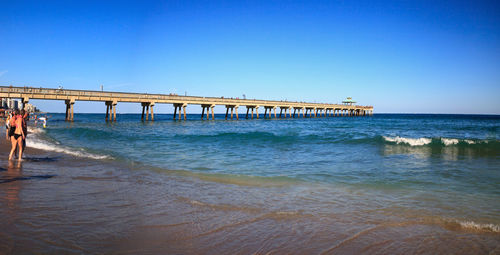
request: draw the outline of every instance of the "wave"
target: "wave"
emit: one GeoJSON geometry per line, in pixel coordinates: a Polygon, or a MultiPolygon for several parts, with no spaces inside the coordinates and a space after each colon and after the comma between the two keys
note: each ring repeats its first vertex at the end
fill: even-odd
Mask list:
{"type": "Polygon", "coordinates": [[[432,139],[428,138],[406,138],[397,136],[395,137],[389,137],[383,136],[383,137],[385,141],[400,144],[407,144],[411,146],[420,146],[424,145],[429,144],[432,142],[432,139]]]}
{"type": "Polygon", "coordinates": [[[441,137],[429,138],[425,137],[417,138],[411,138],[396,136],[394,137],[382,136],[384,142],[413,146],[436,145],[448,146],[455,145],[473,145],[492,144],[496,144],[500,143],[496,140],[471,139],[447,138],[441,137]]]}
{"type": "Polygon", "coordinates": [[[500,233],[500,225],[493,224],[489,223],[478,223],[471,221],[460,221],[456,220],[456,221],[449,222],[453,224],[457,224],[463,229],[476,231],[487,232],[500,233]]]}
{"type": "Polygon", "coordinates": [[[106,155],[100,155],[87,152],[83,148],[77,149],[66,147],[61,145],[56,142],[51,142],[41,137],[45,130],[39,128],[29,127],[28,129],[29,135],[25,145],[29,148],[33,148],[47,151],[51,151],[55,152],[62,153],[78,157],[82,157],[94,159],[111,159],[111,157],[106,155]]]}
{"type": "Polygon", "coordinates": [[[487,233],[491,233],[500,234],[500,225],[493,223],[480,223],[470,220],[459,219],[453,218],[439,217],[435,218],[426,218],[422,219],[423,223],[434,225],[435,224],[447,229],[455,231],[459,230],[460,231],[470,231],[487,233]]]}

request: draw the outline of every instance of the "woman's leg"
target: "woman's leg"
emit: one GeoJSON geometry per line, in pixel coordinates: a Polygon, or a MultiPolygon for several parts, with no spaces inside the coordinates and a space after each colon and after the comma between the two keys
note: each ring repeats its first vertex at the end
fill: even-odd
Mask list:
{"type": "Polygon", "coordinates": [[[12,136],[10,137],[11,141],[11,151],[9,155],[9,160],[12,160],[13,155],[16,149],[17,144],[17,140],[13,137],[15,136],[12,136]]]}
{"type": "Polygon", "coordinates": [[[23,150],[23,140],[24,140],[22,136],[20,136],[17,140],[17,145],[19,149],[18,158],[20,160],[22,160],[23,150]]]}

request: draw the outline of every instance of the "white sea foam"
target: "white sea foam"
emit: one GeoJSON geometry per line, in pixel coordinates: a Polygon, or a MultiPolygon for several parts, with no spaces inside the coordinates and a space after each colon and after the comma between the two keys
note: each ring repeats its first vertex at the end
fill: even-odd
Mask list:
{"type": "Polygon", "coordinates": [[[459,143],[459,140],[458,139],[446,138],[441,138],[442,143],[447,146],[450,145],[454,145],[459,143]]]}
{"type": "MultiPolygon", "coordinates": [[[[391,137],[383,136],[384,140],[388,142],[391,142],[399,144],[407,144],[411,146],[421,146],[429,144],[432,142],[432,138],[408,138],[396,136],[397,137],[391,137]]],[[[440,140],[443,145],[447,146],[456,145],[460,143],[466,143],[470,145],[474,144],[483,143],[488,143],[488,140],[484,140],[476,141],[469,139],[446,138],[445,138],[436,138],[436,140],[440,140]]]]}
{"type": "Polygon", "coordinates": [[[28,126],[28,134],[37,134],[44,133],[45,131],[45,130],[41,128],[33,127],[28,126]]]}
{"type": "Polygon", "coordinates": [[[108,159],[111,157],[104,155],[99,155],[86,152],[82,149],[78,150],[79,149],[74,149],[62,146],[58,143],[56,144],[52,142],[45,140],[39,136],[46,131],[42,128],[28,127],[28,138],[26,141],[26,146],[29,148],[33,148],[42,150],[68,154],[69,155],[94,159],[108,159]]]}
{"type": "Polygon", "coordinates": [[[394,142],[398,144],[407,144],[411,146],[422,146],[431,143],[432,139],[428,138],[408,138],[396,136],[397,137],[389,137],[383,136],[384,140],[388,141],[389,142],[394,142]]]}
{"type": "MultiPolygon", "coordinates": [[[[468,144],[476,144],[476,142],[472,140],[466,139],[463,141],[468,144]]],[[[487,141],[484,142],[487,143],[487,141]]]]}
{"type": "Polygon", "coordinates": [[[474,230],[486,231],[491,232],[500,233],[500,227],[499,225],[491,224],[482,224],[471,221],[456,221],[462,228],[474,230]]]}

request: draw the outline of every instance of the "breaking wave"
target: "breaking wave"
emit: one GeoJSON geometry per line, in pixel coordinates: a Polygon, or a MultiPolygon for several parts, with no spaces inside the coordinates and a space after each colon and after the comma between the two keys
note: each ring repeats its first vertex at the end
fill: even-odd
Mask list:
{"type": "Polygon", "coordinates": [[[469,230],[480,231],[498,233],[500,233],[500,226],[498,225],[489,223],[485,224],[478,223],[471,221],[455,221],[455,223],[459,225],[461,228],[469,230]]]}
{"type": "Polygon", "coordinates": [[[412,146],[419,146],[430,145],[430,144],[446,146],[457,145],[473,145],[494,144],[498,144],[497,140],[468,139],[448,138],[439,137],[435,138],[429,138],[425,137],[417,138],[411,138],[396,136],[394,137],[382,136],[383,140],[389,143],[402,144],[412,146]]]}
{"type": "Polygon", "coordinates": [[[94,159],[109,159],[112,157],[105,155],[101,155],[95,154],[88,152],[81,148],[80,149],[70,148],[59,144],[55,142],[52,142],[42,138],[42,134],[46,131],[40,128],[36,128],[28,127],[28,131],[29,135],[25,145],[29,148],[33,148],[42,150],[55,152],[62,153],[78,157],[82,157],[94,159]]]}
{"type": "Polygon", "coordinates": [[[399,144],[407,144],[411,146],[420,146],[424,145],[429,144],[432,142],[432,139],[428,138],[406,138],[397,136],[395,137],[389,137],[383,136],[384,140],[388,142],[391,142],[399,144]]]}

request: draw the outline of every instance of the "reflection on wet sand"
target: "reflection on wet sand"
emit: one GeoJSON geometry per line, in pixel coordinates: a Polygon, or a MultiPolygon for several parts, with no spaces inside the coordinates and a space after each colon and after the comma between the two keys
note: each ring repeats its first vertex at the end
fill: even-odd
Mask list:
{"type": "Polygon", "coordinates": [[[12,233],[17,232],[16,227],[16,221],[18,220],[20,211],[19,204],[20,198],[20,194],[22,182],[12,181],[22,176],[22,165],[21,161],[8,161],[5,171],[0,172],[0,203],[2,215],[2,219],[0,223],[0,228],[2,229],[2,233],[0,233],[0,238],[5,241],[0,242],[0,252],[11,253],[16,241],[11,238],[12,233]]]}
{"type": "MultiPolygon", "coordinates": [[[[36,179],[45,179],[54,177],[56,175],[32,175],[28,176],[22,175],[22,165],[20,160],[16,163],[12,162],[14,161],[9,161],[7,169],[7,174],[3,175],[0,179],[0,184],[25,180],[36,179]]],[[[39,161],[35,161],[33,162],[37,162],[39,161]]]]}
{"type": "Polygon", "coordinates": [[[5,173],[0,180],[0,184],[5,183],[6,187],[4,188],[5,194],[5,200],[7,205],[9,209],[12,209],[12,212],[15,212],[17,202],[19,201],[19,194],[21,187],[21,183],[12,180],[22,177],[22,161],[13,162],[15,161],[9,161],[8,163],[6,175],[5,173]]]}

